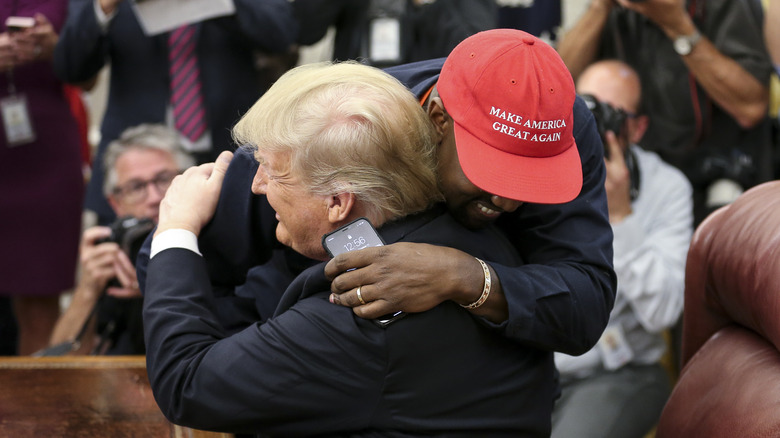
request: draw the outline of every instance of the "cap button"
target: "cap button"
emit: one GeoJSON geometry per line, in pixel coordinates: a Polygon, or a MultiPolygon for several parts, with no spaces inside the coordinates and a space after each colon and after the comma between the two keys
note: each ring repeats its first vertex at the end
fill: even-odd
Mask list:
{"type": "Polygon", "coordinates": [[[533,38],[529,37],[524,37],[523,40],[523,42],[529,45],[533,45],[535,42],[535,40],[533,38]]]}

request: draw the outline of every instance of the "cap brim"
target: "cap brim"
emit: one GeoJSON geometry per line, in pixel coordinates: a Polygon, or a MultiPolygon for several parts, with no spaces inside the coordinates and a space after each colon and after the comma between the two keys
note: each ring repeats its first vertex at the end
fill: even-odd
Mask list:
{"type": "Polygon", "coordinates": [[[577,197],[582,187],[582,164],[575,140],[571,138],[571,145],[558,155],[540,158],[521,156],[507,153],[486,144],[470,133],[455,121],[454,130],[459,161],[465,175],[474,185],[489,193],[510,199],[531,203],[554,204],[569,202],[577,197]]]}

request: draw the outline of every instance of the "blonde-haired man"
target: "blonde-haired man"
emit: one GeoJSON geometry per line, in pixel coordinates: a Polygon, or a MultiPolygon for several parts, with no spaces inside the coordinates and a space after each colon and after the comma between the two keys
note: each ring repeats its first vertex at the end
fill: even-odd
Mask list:
{"type": "Polygon", "coordinates": [[[255,145],[258,149],[256,155],[263,169],[263,157],[268,155],[287,156],[291,171],[300,176],[306,189],[314,194],[326,196],[341,192],[350,194],[362,201],[363,214],[379,227],[388,218],[411,214],[426,209],[432,202],[443,200],[436,186],[434,133],[422,110],[407,90],[392,77],[353,63],[343,63],[325,68],[318,64],[303,66],[290,72],[270,93],[259,100],[233,129],[235,143],[255,145]],[[391,153],[378,153],[377,148],[391,153]]]}
{"type": "MultiPolygon", "coordinates": [[[[321,263],[303,272],[286,291],[273,319],[227,337],[212,307],[213,297],[205,259],[215,254],[198,247],[197,236],[212,217],[232,155],[224,152],[215,164],[192,168],[175,181],[162,204],[159,227],[152,242],[144,306],[148,370],[155,397],[166,416],[176,423],[204,429],[273,435],[428,436],[548,436],[554,388],[552,353],[517,344],[494,333],[452,300],[385,326],[357,317],[350,308],[329,303],[330,287],[321,263]]],[[[252,192],[264,195],[277,214],[276,239],[309,257],[325,261],[328,255],[321,246],[322,235],[362,216],[376,224],[385,243],[403,241],[452,246],[476,256],[515,266],[520,262],[492,227],[476,231],[464,229],[444,210],[436,183],[433,137],[425,113],[401,84],[377,69],[355,64],[301,66],[285,75],[262,97],[235,128],[234,137],[255,147],[259,167],[252,183],[252,192]]],[[[494,271],[477,258],[484,271],[483,296],[488,296],[494,271]]],[[[256,245],[273,236],[252,236],[256,245]]]]}

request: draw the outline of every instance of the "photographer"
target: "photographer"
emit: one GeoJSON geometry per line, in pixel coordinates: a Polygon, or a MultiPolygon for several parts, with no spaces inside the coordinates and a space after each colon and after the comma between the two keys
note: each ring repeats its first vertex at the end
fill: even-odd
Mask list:
{"type": "Polygon", "coordinates": [[[182,151],[177,133],[163,126],[146,124],[127,129],[120,137],[109,145],[105,157],[105,177],[104,192],[112,208],[120,219],[110,227],[97,226],[84,230],[80,246],[80,276],[70,306],[57,322],[49,345],[88,354],[144,354],[141,315],[141,297],[131,256],[135,246],[144,239],[158,219],[159,205],[173,178],[193,163],[193,159],[182,151]]]}
{"type": "Polygon", "coordinates": [[[607,175],[605,185],[608,201],[609,218],[614,234],[614,265],[618,280],[616,300],[606,330],[595,347],[578,358],[556,352],[555,361],[561,377],[562,394],[554,408],[552,437],[643,437],[656,423],[671,389],[666,369],[659,363],[667,347],[662,332],[676,324],[683,306],[684,272],[686,255],[693,228],[691,185],[680,171],[661,160],[657,154],[644,150],[636,144],[642,137],[649,121],[648,116],[640,114],[641,87],[636,72],[623,62],[611,60],[594,63],[577,80],[577,90],[591,106],[605,145],[607,175]]]}
{"type": "Polygon", "coordinates": [[[695,225],[699,223],[711,210],[732,199],[742,190],[773,178],[770,124],[767,116],[769,81],[772,67],[764,42],[757,9],[759,2],[722,0],[592,0],[581,17],[561,39],[557,49],[576,81],[583,69],[595,60],[617,58],[623,60],[639,73],[644,93],[643,106],[651,121],[640,143],[645,149],[655,151],[667,162],[683,171],[694,186],[695,225]]]}

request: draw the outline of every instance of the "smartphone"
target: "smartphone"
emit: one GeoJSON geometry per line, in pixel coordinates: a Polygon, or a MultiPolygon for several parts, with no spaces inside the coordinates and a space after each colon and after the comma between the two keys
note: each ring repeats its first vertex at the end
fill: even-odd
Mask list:
{"type": "MultiPolygon", "coordinates": [[[[367,218],[361,217],[332,232],[325,234],[322,239],[322,245],[332,258],[341,253],[364,249],[370,247],[384,246],[384,243],[381,237],[367,218]]],[[[402,310],[382,316],[372,321],[381,327],[385,327],[395,321],[406,315],[402,310]]]]}
{"type": "Polygon", "coordinates": [[[28,28],[34,27],[35,23],[35,19],[31,17],[10,16],[6,19],[5,24],[8,32],[11,33],[21,31],[28,28]]]}

